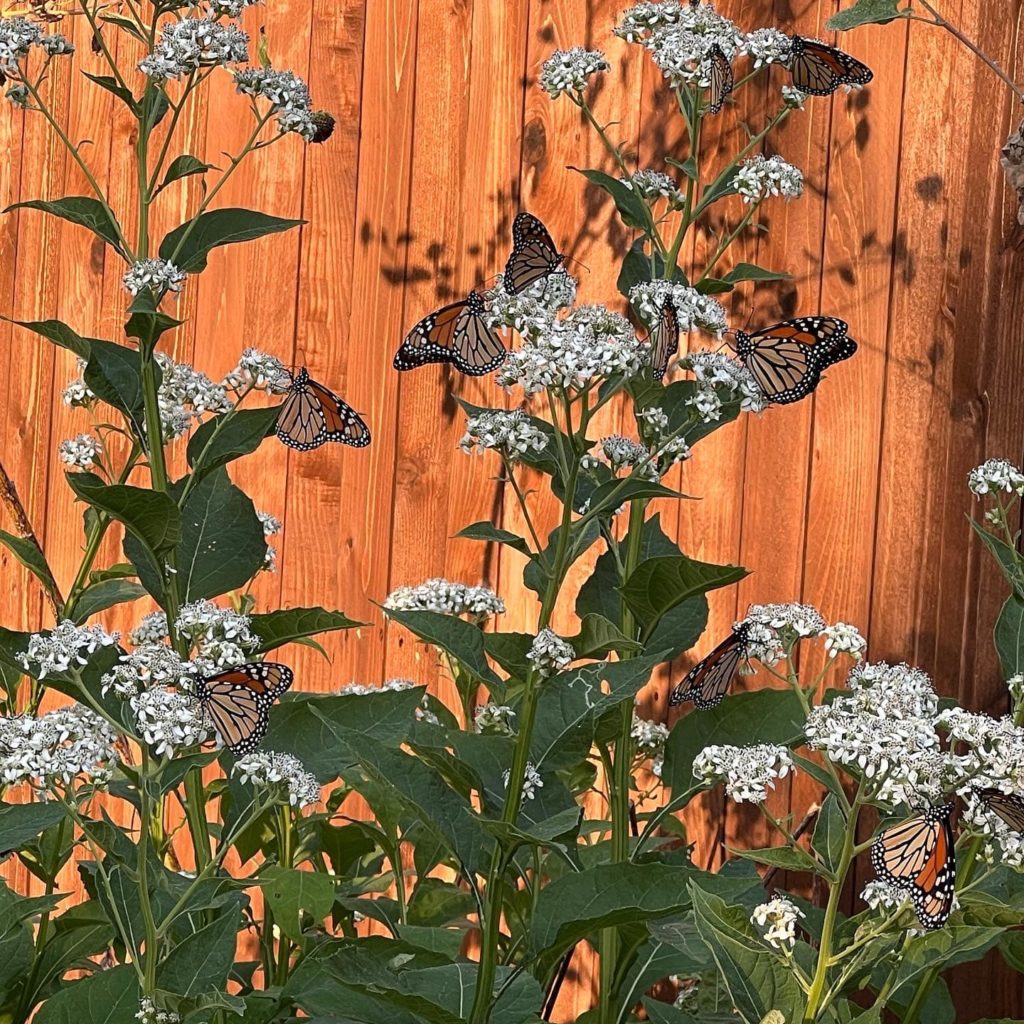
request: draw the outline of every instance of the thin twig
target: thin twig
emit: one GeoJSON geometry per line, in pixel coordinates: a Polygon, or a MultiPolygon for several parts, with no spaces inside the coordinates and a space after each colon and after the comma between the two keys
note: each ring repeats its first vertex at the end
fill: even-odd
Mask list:
{"type": "MultiPolygon", "coordinates": [[[[802,820],[792,834],[792,838],[794,841],[798,839],[809,829],[816,819],[821,809],[820,804],[814,803],[810,807],[802,820]]],[[[771,884],[779,870],[778,866],[773,866],[766,873],[763,880],[763,885],[766,890],[769,890],[771,884]]]]}
{"type": "Polygon", "coordinates": [[[42,547],[34,531],[26,510],[20,499],[14,482],[0,461],[0,499],[6,507],[14,524],[15,531],[19,537],[30,542],[38,551],[49,578],[43,589],[56,619],[59,620],[64,603],[57,584],[50,570],[42,547]]]}

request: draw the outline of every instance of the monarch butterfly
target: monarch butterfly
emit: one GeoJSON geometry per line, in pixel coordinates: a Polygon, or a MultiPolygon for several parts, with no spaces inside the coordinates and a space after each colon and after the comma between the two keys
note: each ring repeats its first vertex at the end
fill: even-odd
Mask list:
{"type": "Polygon", "coordinates": [[[355,447],[366,447],[371,441],[370,431],[358,414],[346,403],[321,384],[311,379],[304,366],[292,379],[287,398],[282,406],[275,429],[277,437],[287,446],[300,451],[312,450],[328,442],[335,441],[355,447]]]}
{"type": "Polygon", "coordinates": [[[956,877],[955,844],[950,817],[954,806],[950,803],[931,808],[924,813],[883,831],[871,847],[871,860],[877,875],[886,882],[909,891],[919,921],[926,929],[936,929],[944,924],[952,911],[956,877]]]}
{"type": "Polygon", "coordinates": [[[735,331],[736,351],[767,398],[777,404],[793,403],[812,393],[819,383],[824,369],[853,355],[857,349],[856,343],[847,336],[847,324],[838,318],[815,316],[785,321],[750,333],[735,331]]]}
{"type": "Polygon", "coordinates": [[[710,66],[709,77],[710,82],[709,91],[709,104],[708,109],[712,115],[720,112],[728,95],[732,92],[734,84],[734,76],[731,63],[722,49],[716,44],[711,49],[708,56],[710,66]]]}
{"type": "Polygon", "coordinates": [[[669,361],[678,348],[679,330],[678,317],[671,299],[666,298],[663,303],[657,327],[647,339],[651,347],[650,361],[654,380],[660,381],[667,371],[669,361]]]}
{"type": "Polygon", "coordinates": [[[515,218],[513,225],[513,248],[506,265],[503,277],[505,290],[510,294],[517,294],[535,282],[549,275],[565,262],[565,255],[558,252],[548,230],[538,218],[529,213],[521,212],[515,218]]]}
{"type": "Polygon", "coordinates": [[[709,710],[721,703],[729,688],[746,653],[749,636],[747,627],[742,623],[734,628],[733,632],[708,655],[697,664],[680,683],[673,688],[669,696],[669,706],[676,706],[691,699],[698,710],[709,710]]]}
{"type": "Polygon", "coordinates": [[[289,667],[276,663],[265,662],[245,664],[222,674],[200,679],[197,685],[197,696],[212,720],[218,734],[228,748],[236,755],[245,755],[255,749],[267,731],[269,723],[269,708],[292,684],[295,675],[289,667]]]}
{"type": "Polygon", "coordinates": [[[977,791],[985,806],[995,814],[1008,826],[1015,831],[1024,833],[1024,798],[1017,794],[1007,794],[997,789],[985,788],[977,791]]]}
{"type": "Polygon", "coordinates": [[[483,296],[474,290],[464,300],[442,307],[424,318],[412,328],[395,355],[392,366],[401,371],[408,370],[430,363],[449,363],[468,376],[481,376],[496,369],[504,360],[507,353],[496,330],[487,324],[483,296]]]}
{"type": "Polygon", "coordinates": [[[799,36],[792,36],[790,68],[794,86],[802,92],[813,95],[830,95],[843,85],[864,86],[874,78],[870,68],[844,51],[821,42],[799,36]]]}

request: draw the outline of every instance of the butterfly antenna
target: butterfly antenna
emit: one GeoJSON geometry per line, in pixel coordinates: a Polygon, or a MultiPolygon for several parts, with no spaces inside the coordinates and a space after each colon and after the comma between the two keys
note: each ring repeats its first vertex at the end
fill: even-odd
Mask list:
{"type": "Polygon", "coordinates": [[[571,262],[577,264],[589,273],[591,269],[581,261],[571,256],[565,255],[564,258],[566,262],[571,262]]]}

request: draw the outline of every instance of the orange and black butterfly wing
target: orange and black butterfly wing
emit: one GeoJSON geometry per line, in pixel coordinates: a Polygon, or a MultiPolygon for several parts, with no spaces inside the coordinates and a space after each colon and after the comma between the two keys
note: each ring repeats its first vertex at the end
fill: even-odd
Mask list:
{"type": "Polygon", "coordinates": [[[742,629],[734,632],[693,668],[683,680],[672,689],[669,696],[669,706],[676,706],[690,699],[698,710],[709,710],[717,706],[724,698],[746,653],[746,637],[742,629]]]}
{"type": "Polygon", "coordinates": [[[414,326],[394,357],[393,366],[400,371],[409,370],[431,363],[449,363],[468,376],[482,376],[500,366],[507,354],[498,332],[487,324],[483,299],[478,292],[473,292],[464,300],[446,306],[430,314],[414,326]]]}
{"type": "Polygon", "coordinates": [[[883,831],[872,846],[871,857],[876,874],[885,881],[909,892],[919,920],[926,929],[940,928],[949,917],[953,904],[956,878],[955,845],[950,818],[952,805],[946,804],[883,831]]]}
{"type": "Polygon", "coordinates": [[[505,267],[503,278],[505,290],[510,294],[517,294],[539,280],[549,275],[564,262],[565,256],[559,253],[550,234],[542,222],[532,214],[520,212],[513,221],[513,248],[505,267]]]}
{"type": "Polygon", "coordinates": [[[197,694],[223,743],[236,755],[245,755],[255,749],[266,733],[269,725],[269,708],[291,685],[295,676],[289,667],[276,663],[264,662],[243,665],[224,673],[200,680],[197,686],[197,694]]]}
{"type": "Polygon", "coordinates": [[[710,65],[709,81],[708,109],[712,115],[719,113],[734,86],[734,75],[731,63],[722,49],[717,44],[712,47],[708,57],[710,65]]]}
{"type": "Polygon", "coordinates": [[[651,346],[650,360],[653,378],[661,381],[667,371],[670,359],[678,349],[679,335],[678,317],[672,300],[666,298],[662,307],[657,328],[648,339],[651,346]]]}
{"type": "Polygon", "coordinates": [[[873,72],[863,63],[842,50],[817,41],[795,36],[792,40],[792,52],[790,68],[794,86],[802,92],[813,95],[830,95],[843,85],[864,86],[873,79],[873,72]]]}
{"type": "Polygon", "coordinates": [[[323,442],[338,442],[354,447],[365,447],[371,443],[371,435],[369,429],[360,416],[345,402],[319,383],[311,380],[308,385],[314,398],[319,404],[324,423],[323,442]]]}
{"type": "Polygon", "coordinates": [[[282,406],[275,428],[276,436],[287,446],[300,451],[313,450],[325,442],[326,422],[321,404],[306,383],[292,388],[282,406]]]}
{"type": "Polygon", "coordinates": [[[1017,832],[1024,833],[1024,798],[1017,794],[1008,794],[996,789],[986,788],[978,791],[979,795],[988,809],[998,816],[1007,826],[1017,832]]]}

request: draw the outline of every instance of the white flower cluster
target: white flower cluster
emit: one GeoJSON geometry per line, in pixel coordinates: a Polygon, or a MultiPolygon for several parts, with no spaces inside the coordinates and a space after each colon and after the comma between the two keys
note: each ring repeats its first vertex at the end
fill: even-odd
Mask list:
{"type": "Polygon", "coordinates": [[[820,633],[825,639],[825,647],[827,655],[831,658],[835,658],[840,654],[846,654],[858,661],[863,660],[867,647],[867,641],[855,626],[841,622],[826,626],[820,633]]]}
{"type": "Polygon", "coordinates": [[[569,50],[557,50],[543,63],[539,84],[553,99],[568,91],[574,94],[581,93],[586,87],[590,76],[610,69],[610,65],[600,51],[575,47],[569,50]]]}
{"type": "Polygon", "coordinates": [[[783,778],[794,768],[790,751],[782,746],[767,744],[757,744],[748,746],[714,745],[704,748],[693,761],[693,775],[708,785],[720,780],[724,781],[726,792],[730,798],[737,802],[762,802],[767,799],[768,789],[775,789],[775,780],[783,778]]]}
{"type": "Polygon", "coordinates": [[[631,729],[631,734],[639,754],[648,757],[656,758],[662,753],[669,734],[669,729],[665,724],[640,718],[634,711],[631,729]]]}
{"type": "Polygon", "coordinates": [[[188,275],[168,261],[155,258],[136,262],[124,276],[123,281],[126,290],[135,297],[146,288],[159,297],[166,292],[181,293],[188,275]]]}
{"type": "Polygon", "coordinates": [[[249,60],[248,46],[249,36],[234,24],[224,24],[205,18],[186,17],[166,24],[154,50],[139,63],[139,70],[148,77],[159,80],[177,79],[189,75],[203,67],[243,63],[249,60]]]}
{"type": "Polygon", "coordinates": [[[489,616],[506,612],[505,604],[488,586],[472,586],[439,578],[433,578],[419,585],[399,587],[389,594],[383,605],[387,609],[401,611],[427,611],[456,616],[467,615],[479,620],[489,616]]]}
{"type": "Polygon", "coordinates": [[[115,646],[121,637],[118,633],[109,634],[99,626],[79,626],[69,620],[63,620],[48,633],[37,633],[30,636],[26,651],[21,654],[20,661],[26,672],[39,681],[50,675],[77,671],[88,664],[89,657],[101,648],[115,646]]]}
{"type": "MultiPolygon", "coordinates": [[[[988,807],[978,790],[972,787],[963,789],[964,809],[961,818],[961,827],[969,827],[987,839],[983,852],[986,861],[993,862],[997,860],[1016,871],[1024,871],[1024,835],[1012,827],[988,807]]],[[[1024,796],[1019,790],[1012,795],[1020,797],[1024,796]]]]}
{"type": "Polygon", "coordinates": [[[199,745],[213,736],[213,730],[198,699],[179,691],[156,687],[139,692],[128,700],[135,717],[136,725],[145,742],[151,746],[155,755],[173,757],[177,750],[199,745]]]}
{"type": "Polygon", "coordinates": [[[962,756],[974,762],[965,766],[974,786],[999,790],[1005,793],[1024,793],[1024,729],[1017,726],[1009,716],[996,719],[984,714],[970,712],[960,708],[950,708],[939,714],[936,724],[947,733],[951,743],[965,744],[970,751],[962,756]]]}
{"type": "Polygon", "coordinates": [[[506,291],[500,274],[497,284],[485,293],[485,301],[488,311],[488,321],[490,325],[513,329],[525,339],[535,340],[555,322],[559,310],[571,307],[575,301],[577,284],[575,279],[561,267],[552,273],[534,282],[516,295],[506,291]]]}
{"type": "Polygon", "coordinates": [[[142,1024],[180,1024],[181,1018],[179,1014],[172,1011],[159,1010],[151,998],[144,996],[140,999],[140,1008],[134,1017],[142,1024]]]}
{"type": "MultiPolygon", "coordinates": [[[[252,632],[250,617],[228,608],[221,608],[208,600],[200,600],[182,606],[176,624],[179,635],[187,638],[191,646],[195,648],[198,662],[205,663],[208,669],[222,670],[245,663],[260,644],[260,637],[252,632]]],[[[166,619],[163,627],[166,635],[166,619]]]]}
{"type": "Polygon", "coordinates": [[[162,380],[158,397],[164,439],[168,441],[181,437],[189,431],[194,422],[207,413],[225,413],[232,407],[223,385],[215,384],[205,375],[187,364],[175,362],[164,353],[157,353],[156,358],[162,372],[162,380]]]}
{"type": "Polygon", "coordinates": [[[752,60],[755,68],[770,64],[788,65],[792,55],[792,39],[777,28],[766,27],[752,31],[746,35],[744,48],[752,60]]]}
{"type": "Polygon", "coordinates": [[[650,328],[658,323],[666,298],[671,300],[681,332],[688,333],[700,329],[721,337],[728,327],[725,308],[714,299],[701,293],[694,288],[683,284],[660,281],[638,283],[630,289],[629,302],[650,328]]]}
{"type": "MultiPolygon", "coordinates": [[[[538,790],[543,787],[544,783],[540,774],[532,762],[528,762],[526,766],[525,776],[522,789],[522,798],[526,800],[533,800],[538,790]]],[[[506,769],[503,774],[504,786],[507,790],[510,780],[511,774],[510,769],[506,769]]]]}
{"type": "Polygon", "coordinates": [[[866,883],[861,893],[861,899],[873,910],[881,909],[886,911],[895,910],[910,899],[910,891],[880,879],[874,879],[866,883]]]}
{"type": "Polygon", "coordinates": [[[59,445],[58,452],[61,462],[70,467],[85,470],[93,467],[97,458],[101,457],[101,448],[99,440],[90,434],[82,433],[63,441],[59,445]]]}
{"type": "Polygon", "coordinates": [[[83,377],[84,371],[87,365],[85,360],[78,358],[77,365],[79,376],[69,381],[62,393],[62,399],[65,404],[72,407],[84,407],[89,405],[96,397],[86,384],[83,377]]]}
{"type": "Polygon", "coordinates": [[[768,407],[768,401],[747,369],[740,361],[724,354],[708,350],[700,350],[689,354],[679,361],[680,368],[692,371],[700,387],[686,403],[693,407],[705,424],[720,419],[723,400],[720,390],[725,392],[724,400],[728,402],[740,401],[741,411],[760,413],[768,407]]]}
{"type": "MultiPolygon", "coordinates": [[[[269,513],[257,510],[257,516],[263,527],[264,538],[268,541],[282,531],[282,524],[278,518],[269,513]]],[[[262,571],[273,573],[277,571],[277,551],[276,547],[268,543],[262,571]]]]}
{"type": "Polygon", "coordinates": [[[290,373],[276,356],[248,347],[242,353],[238,366],[226,376],[224,386],[236,391],[251,389],[264,390],[271,394],[283,394],[291,387],[292,379],[290,373]]]}
{"type": "MultiPolygon", "coordinates": [[[[205,0],[208,6],[209,11],[212,16],[225,16],[231,18],[238,18],[247,7],[253,6],[263,0],[205,0]]],[[[200,0],[193,0],[190,6],[200,6],[200,0]]]]}
{"type": "Polygon", "coordinates": [[[9,77],[20,77],[19,62],[28,56],[32,46],[39,47],[49,57],[60,55],[70,55],[76,51],[73,45],[65,36],[58,34],[45,35],[39,25],[22,17],[0,18],[0,72],[9,77]]]}
{"type": "Polygon", "coordinates": [[[289,805],[302,809],[318,802],[321,794],[321,788],[314,775],[308,771],[299,759],[290,754],[267,750],[254,752],[239,759],[231,770],[245,783],[251,783],[268,789],[271,794],[282,797],[289,805]]]}
{"type": "Polygon", "coordinates": [[[238,92],[253,98],[261,98],[269,102],[272,110],[277,116],[278,129],[283,133],[296,133],[307,141],[313,141],[318,133],[318,125],[312,108],[309,90],[305,81],[291,71],[266,68],[255,67],[236,72],[235,79],[238,92]]]}
{"type": "Polygon", "coordinates": [[[514,735],[515,731],[514,724],[516,713],[510,706],[498,705],[490,702],[477,708],[474,717],[475,730],[479,733],[485,733],[507,735],[514,735]]]}
{"type": "Polygon", "coordinates": [[[808,747],[824,751],[832,761],[860,771],[872,783],[878,800],[894,805],[903,803],[915,806],[941,801],[948,788],[955,786],[963,770],[953,755],[943,752],[935,726],[939,702],[928,675],[905,664],[865,663],[852,668],[848,681],[850,692],[836,697],[831,703],[813,707],[805,725],[808,747]]]}
{"type": "Polygon", "coordinates": [[[107,721],[85,706],[75,704],[60,708],[38,717],[25,715],[0,719],[0,780],[5,786],[28,782],[40,788],[57,780],[67,784],[79,776],[84,776],[101,786],[108,781],[119,759],[115,748],[116,734],[107,721]]]}
{"type": "Polygon", "coordinates": [[[534,639],[527,653],[527,658],[542,677],[550,676],[567,668],[576,657],[576,653],[571,645],[549,629],[545,627],[534,639]]]}
{"type": "Polygon", "coordinates": [[[969,489],[978,497],[999,491],[1024,497],[1024,473],[1006,459],[990,459],[971,470],[968,479],[969,489]]]}
{"type": "Polygon", "coordinates": [[[337,696],[363,696],[387,692],[400,692],[415,688],[418,684],[410,680],[396,678],[387,681],[380,686],[365,685],[354,682],[349,683],[335,692],[337,696]]]}
{"type": "Polygon", "coordinates": [[[807,98],[807,94],[794,86],[786,84],[782,87],[781,91],[784,102],[789,107],[796,110],[803,110],[805,102],[807,98]]]}
{"type": "Polygon", "coordinates": [[[800,918],[805,916],[792,901],[784,897],[775,896],[769,902],[756,906],[749,921],[761,930],[764,940],[769,945],[778,950],[789,950],[795,943],[797,926],[800,918]]]}
{"type": "Polygon", "coordinates": [[[498,384],[505,387],[520,385],[528,396],[549,388],[557,392],[579,391],[600,379],[615,375],[630,377],[638,373],[643,364],[647,346],[640,343],[630,322],[623,316],[599,305],[585,305],[577,308],[564,318],[555,320],[535,338],[524,338],[523,347],[510,353],[496,377],[498,384]]]}
{"type": "Polygon", "coordinates": [[[620,179],[630,188],[634,190],[650,203],[662,199],[667,200],[670,208],[682,207],[683,197],[676,182],[666,173],[648,169],[638,169],[629,177],[620,179]]]}
{"type": "Polygon", "coordinates": [[[788,200],[798,198],[803,194],[804,182],[802,172],[778,155],[767,157],[760,154],[748,159],[739,167],[733,180],[733,185],[746,203],[751,204],[758,202],[770,196],[780,196],[788,200]]]}
{"type": "Polygon", "coordinates": [[[516,462],[530,452],[539,452],[544,450],[548,442],[548,436],[533,423],[528,415],[520,409],[510,411],[492,410],[467,418],[466,432],[459,442],[459,447],[468,454],[482,454],[487,450],[496,450],[511,462],[516,462]]]}
{"type": "Polygon", "coordinates": [[[600,444],[604,455],[613,470],[628,469],[647,459],[649,453],[645,446],[637,441],[619,434],[615,434],[601,439],[600,444]]]}
{"type": "Polygon", "coordinates": [[[117,666],[103,676],[101,682],[103,694],[113,691],[121,700],[128,700],[150,686],[167,686],[191,692],[194,669],[190,663],[183,661],[173,649],[163,642],[142,643],[131,652],[122,655],[117,666]]]}
{"type": "Polygon", "coordinates": [[[799,640],[820,635],[826,628],[825,621],[817,610],[810,606],[797,603],[757,604],[749,606],[746,617],[743,622],[748,634],[748,655],[769,665],[774,664],[799,640]]]}

